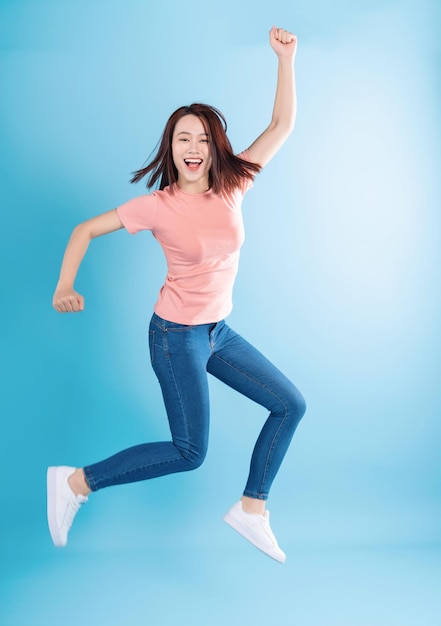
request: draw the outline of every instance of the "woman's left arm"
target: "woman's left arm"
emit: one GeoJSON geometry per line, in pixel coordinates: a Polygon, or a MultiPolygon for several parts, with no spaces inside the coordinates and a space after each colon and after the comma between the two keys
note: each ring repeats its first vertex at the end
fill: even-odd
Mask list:
{"type": "Polygon", "coordinates": [[[297,38],[289,32],[283,29],[273,27],[270,32],[270,43],[278,58],[278,75],[275,99],[271,123],[267,128],[253,143],[249,148],[251,161],[256,163],[263,167],[268,163],[281,147],[293,130],[296,114],[296,98],[294,68],[294,62],[297,46],[297,38]]]}

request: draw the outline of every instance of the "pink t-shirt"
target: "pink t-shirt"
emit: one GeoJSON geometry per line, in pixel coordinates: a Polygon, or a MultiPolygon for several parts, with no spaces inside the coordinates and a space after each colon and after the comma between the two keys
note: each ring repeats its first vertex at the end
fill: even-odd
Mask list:
{"type": "MultiPolygon", "coordinates": [[[[240,248],[244,240],[244,232],[241,208],[242,197],[252,186],[252,180],[244,179],[242,186],[228,196],[216,195],[210,190],[202,194],[191,194],[183,191],[174,183],[172,194],[170,187],[137,197],[118,207],[117,212],[125,228],[132,234],[149,229],[162,247],[166,258],[168,271],[154,308],[156,314],[166,320],[187,325],[214,323],[226,317],[232,311],[232,290],[238,267],[240,248]]],[[[238,156],[249,161],[249,154],[245,151],[238,156]]]]}

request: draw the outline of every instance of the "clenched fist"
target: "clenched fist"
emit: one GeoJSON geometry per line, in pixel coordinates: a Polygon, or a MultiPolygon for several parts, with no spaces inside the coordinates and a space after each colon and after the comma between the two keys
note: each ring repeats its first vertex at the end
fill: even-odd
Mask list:
{"type": "Polygon", "coordinates": [[[281,57],[294,58],[297,47],[297,39],[295,35],[284,29],[273,26],[270,32],[270,43],[277,56],[281,57]]]}
{"type": "Polygon", "coordinates": [[[55,291],[53,298],[53,305],[56,310],[61,313],[76,312],[84,310],[84,298],[71,288],[60,288],[55,291]]]}

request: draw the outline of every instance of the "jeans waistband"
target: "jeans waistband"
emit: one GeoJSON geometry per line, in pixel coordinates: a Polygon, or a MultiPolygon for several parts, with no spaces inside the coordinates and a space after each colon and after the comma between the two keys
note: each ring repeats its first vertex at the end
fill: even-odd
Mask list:
{"type": "Polygon", "coordinates": [[[180,323],[169,321],[162,318],[155,313],[153,313],[151,320],[152,323],[162,330],[165,330],[169,328],[205,328],[203,327],[209,328],[213,328],[221,322],[213,322],[204,324],[188,325],[180,323]]]}

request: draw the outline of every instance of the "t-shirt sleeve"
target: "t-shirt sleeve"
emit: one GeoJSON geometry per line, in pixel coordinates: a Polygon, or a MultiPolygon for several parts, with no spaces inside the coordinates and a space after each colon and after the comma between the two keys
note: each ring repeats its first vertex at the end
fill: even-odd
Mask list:
{"type": "Polygon", "coordinates": [[[155,222],[157,207],[157,198],[155,193],[150,194],[137,197],[117,207],[117,213],[123,225],[129,233],[134,234],[142,230],[153,230],[155,222]]]}

